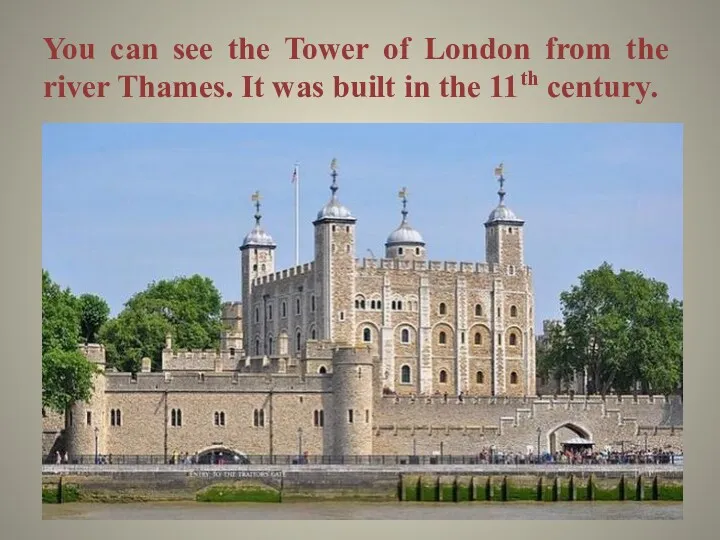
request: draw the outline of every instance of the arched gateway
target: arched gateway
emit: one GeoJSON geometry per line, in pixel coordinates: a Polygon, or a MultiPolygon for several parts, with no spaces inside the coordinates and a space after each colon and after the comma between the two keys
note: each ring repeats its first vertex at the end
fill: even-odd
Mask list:
{"type": "Polygon", "coordinates": [[[200,450],[197,454],[197,463],[202,464],[251,464],[246,454],[221,445],[214,445],[200,450]]]}

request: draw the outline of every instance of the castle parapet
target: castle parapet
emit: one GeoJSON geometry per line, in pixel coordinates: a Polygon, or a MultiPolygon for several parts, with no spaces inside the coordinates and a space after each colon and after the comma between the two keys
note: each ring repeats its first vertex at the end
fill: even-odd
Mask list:
{"type": "Polygon", "coordinates": [[[380,259],[364,258],[355,260],[357,269],[374,269],[405,270],[437,272],[466,273],[487,273],[496,272],[500,269],[498,265],[484,263],[472,262],[440,261],[418,261],[398,259],[380,259]]]}

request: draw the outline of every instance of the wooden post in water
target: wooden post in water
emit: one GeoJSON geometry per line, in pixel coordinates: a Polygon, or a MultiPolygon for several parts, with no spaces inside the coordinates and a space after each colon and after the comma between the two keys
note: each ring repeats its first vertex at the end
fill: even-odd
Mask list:
{"type": "Polygon", "coordinates": [[[560,481],[558,476],[556,476],[554,480],[553,488],[552,493],[552,498],[553,502],[557,502],[559,500],[560,494],[560,481]]]}
{"type": "Polygon", "coordinates": [[[436,479],[435,490],[436,494],[435,495],[435,500],[439,502],[444,500],[443,499],[443,493],[441,481],[441,477],[439,474],[436,479]]]}
{"type": "Polygon", "coordinates": [[[416,497],[416,501],[422,501],[423,499],[423,491],[422,476],[420,475],[419,474],[417,482],[416,497]]]}
{"type": "Polygon", "coordinates": [[[643,501],[644,499],[644,489],[643,478],[641,474],[639,474],[637,478],[636,489],[636,500],[639,501],[643,501]]]}
{"type": "Polygon", "coordinates": [[[574,475],[571,474],[569,479],[568,490],[568,500],[571,501],[575,501],[576,499],[576,487],[575,482],[574,475]]]}
{"type": "Polygon", "coordinates": [[[474,476],[471,476],[469,481],[468,494],[468,500],[471,501],[476,501],[477,499],[477,495],[476,491],[477,487],[474,476]]]}
{"type": "Polygon", "coordinates": [[[459,486],[458,477],[456,476],[454,477],[453,486],[453,502],[458,502],[459,500],[459,486]]]}
{"type": "Polygon", "coordinates": [[[652,500],[656,502],[659,498],[659,486],[658,477],[656,474],[653,479],[652,488],[652,500]]]}
{"type": "Polygon", "coordinates": [[[58,481],[57,492],[57,500],[58,504],[62,504],[64,502],[63,485],[63,479],[61,475],[58,481]]]}
{"type": "Polygon", "coordinates": [[[624,474],[621,476],[618,490],[619,492],[619,500],[621,501],[625,501],[626,499],[626,485],[625,478],[624,474]]]}
{"type": "Polygon", "coordinates": [[[540,502],[541,501],[543,501],[543,477],[539,475],[538,480],[537,487],[536,500],[540,502]]]}
{"type": "Polygon", "coordinates": [[[486,500],[488,501],[492,501],[494,497],[494,492],[493,494],[494,488],[493,483],[493,479],[490,475],[487,480],[486,487],[486,500]]]}
{"type": "Polygon", "coordinates": [[[403,473],[399,474],[398,483],[398,500],[402,502],[406,500],[405,488],[404,477],[403,473]]]}
{"type": "Polygon", "coordinates": [[[594,475],[590,474],[587,485],[587,500],[590,501],[594,501],[595,499],[594,477],[594,475]]]}

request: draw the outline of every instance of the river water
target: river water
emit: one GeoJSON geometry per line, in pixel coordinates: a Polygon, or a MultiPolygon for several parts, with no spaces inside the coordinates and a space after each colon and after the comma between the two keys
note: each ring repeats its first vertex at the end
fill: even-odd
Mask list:
{"type": "Polygon", "coordinates": [[[156,520],[311,520],[483,520],[632,520],[683,519],[683,503],[659,502],[603,502],[537,503],[423,503],[401,502],[377,503],[340,502],[287,502],[278,504],[258,503],[153,503],[105,504],[93,503],[43,504],[43,519],[131,520],[147,519],[156,520]]]}

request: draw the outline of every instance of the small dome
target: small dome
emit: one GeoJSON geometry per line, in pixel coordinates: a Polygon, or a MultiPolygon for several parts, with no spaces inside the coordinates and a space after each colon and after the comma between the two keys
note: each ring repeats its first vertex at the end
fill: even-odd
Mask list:
{"type": "Polygon", "coordinates": [[[387,237],[386,246],[405,244],[415,244],[424,245],[424,241],[420,233],[414,229],[405,221],[387,237]]]}
{"type": "Polygon", "coordinates": [[[346,219],[353,220],[355,219],[347,208],[339,202],[339,201],[334,195],[329,202],[318,212],[317,218],[318,220],[327,219],[346,219]]]}
{"type": "Polygon", "coordinates": [[[260,225],[256,225],[246,236],[243,241],[243,246],[270,246],[274,247],[275,244],[271,236],[260,227],[260,225]]]}
{"type": "Polygon", "coordinates": [[[500,204],[491,212],[488,218],[488,222],[503,221],[521,221],[515,214],[515,213],[503,204],[500,204]]]}

